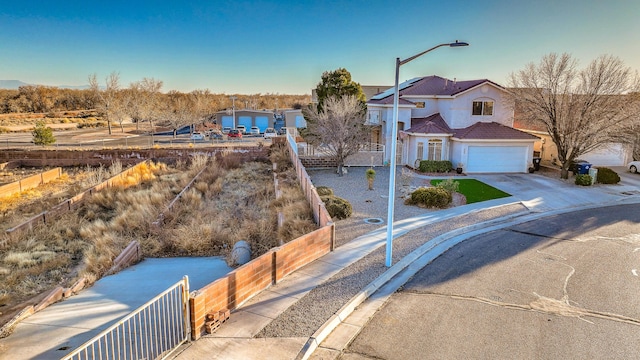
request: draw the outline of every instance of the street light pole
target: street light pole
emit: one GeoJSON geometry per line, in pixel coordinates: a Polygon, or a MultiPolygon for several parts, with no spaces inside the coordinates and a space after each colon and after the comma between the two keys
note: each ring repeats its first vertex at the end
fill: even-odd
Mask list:
{"type": "Polygon", "coordinates": [[[393,117],[391,133],[390,165],[389,184],[388,207],[387,226],[386,253],[385,265],[390,268],[392,264],[393,230],[394,211],[395,197],[396,158],[397,144],[398,113],[399,101],[399,72],[400,66],[405,64],[431,51],[443,46],[456,47],[468,46],[469,44],[465,42],[460,42],[456,40],[454,43],[442,43],[415,55],[403,60],[396,58],[394,93],[393,111],[392,115],[393,117]]]}
{"type": "Polygon", "coordinates": [[[232,115],[233,125],[233,129],[235,129],[237,128],[235,116],[235,100],[238,98],[235,96],[230,96],[230,98],[232,101],[232,115]]]}

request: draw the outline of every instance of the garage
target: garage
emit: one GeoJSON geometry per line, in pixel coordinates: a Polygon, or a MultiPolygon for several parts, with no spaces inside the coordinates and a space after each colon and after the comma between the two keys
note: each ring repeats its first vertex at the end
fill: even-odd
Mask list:
{"type": "Polygon", "coordinates": [[[511,172],[518,173],[526,172],[528,167],[528,146],[468,146],[468,159],[465,171],[469,173],[507,173],[511,172]]]}
{"type": "Polygon", "coordinates": [[[223,129],[224,127],[235,128],[232,116],[222,116],[222,122],[221,122],[223,129]]]}
{"type": "Polygon", "coordinates": [[[239,116],[238,119],[238,125],[244,125],[247,132],[248,132],[253,125],[252,122],[252,117],[250,116],[239,116]]]}
{"type": "Polygon", "coordinates": [[[255,126],[258,126],[260,130],[260,133],[264,133],[265,129],[269,127],[269,118],[266,116],[256,116],[255,121],[255,126]]]}
{"type": "Polygon", "coordinates": [[[622,144],[608,144],[600,148],[584,154],[578,157],[596,166],[624,166],[630,160],[626,150],[622,144]]]}

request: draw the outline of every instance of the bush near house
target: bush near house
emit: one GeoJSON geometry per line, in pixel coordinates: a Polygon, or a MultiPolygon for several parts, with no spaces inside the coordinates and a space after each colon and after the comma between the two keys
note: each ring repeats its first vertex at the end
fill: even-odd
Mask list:
{"type": "Polygon", "coordinates": [[[315,188],[317,192],[320,197],[327,196],[333,196],[334,194],[333,190],[330,188],[326,186],[319,186],[315,188]]]}
{"type": "Polygon", "coordinates": [[[321,196],[321,200],[325,203],[326,208],[332,218],[332,219],[341,220],[347,218],[351,216],[353,212],[352,205],[345,199],[332,195],[328,196],[321,196]]]}
{"type": "Polygon", "coordinates": [[[445,160],[446,161],[424,160],[420,160],[419,170],[420,172],[431,173],[441,173],[450,172],[453,168],[451,161],[445,160]]]}
{"type": "Polygon", "coordinates": [[[443,188],[437,187],[430,187],[426,188],[422,187],[424,188],[419,188],[414,191],[411,196],[406,202],[407,205],[416,205],[421,207],[432,208],[446,208],[452,201],[452,194],[447,190],[443,188]]]}
{"type": "Polygon", "coordinates": [[[609,168],[603,167],[599,167],[598,170],[596,178],[596,182],[598,183],[605,184],[616,184],[620,182],[620,176],[613,170],[609,168]]]}
{"type": "Polygon", "coordinates": [[[592,183],[592,178],[590,175],[586,174],[580,174],[576,175],[575,183],[576,185],[585,186],[590,186],[592,183]]]}

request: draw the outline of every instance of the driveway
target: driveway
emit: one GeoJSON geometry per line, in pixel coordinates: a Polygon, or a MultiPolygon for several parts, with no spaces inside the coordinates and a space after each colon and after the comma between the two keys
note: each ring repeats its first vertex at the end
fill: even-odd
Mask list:
{"type": "Polygon", "coordinates": [[[640,336],[640,262],[640,204],[634,204],[595,209],[553,216],[513,226],[474,237],[448,251],[421,270],[380,309],[345,351],[342,359],[444,359],[463,358],[486,359],[578,359],[595,358],[622,359],[637,358],[637,347],[640,336]]]}

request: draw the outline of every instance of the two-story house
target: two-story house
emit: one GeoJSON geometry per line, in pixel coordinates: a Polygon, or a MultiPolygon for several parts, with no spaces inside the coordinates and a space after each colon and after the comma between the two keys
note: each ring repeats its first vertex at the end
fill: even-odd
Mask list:
{"type": "MultiPolygon", "coordinates": [[[[501,86],[487,79],[464,81],[455,81],[436,76],[429,76],[409,80],[399,85],[398,132],[398,163],[414,166],[421,160],[450,160],[456,168],[460,163],[466,173],[527,172],[532,163],[534,142],[539,139],[535,136],[513,128],[514,110],[506,90],[501,86]]],[[[367,123],[373,126],[372,141],[390,145],[392,138],[393,101],[394,89],[392,88],[372,97],[367,103],[368,108],[367,123]]],[[[385,150],[385,162],[389,161],[391,154],[388,145],[385,150]]]]}

